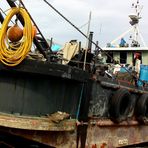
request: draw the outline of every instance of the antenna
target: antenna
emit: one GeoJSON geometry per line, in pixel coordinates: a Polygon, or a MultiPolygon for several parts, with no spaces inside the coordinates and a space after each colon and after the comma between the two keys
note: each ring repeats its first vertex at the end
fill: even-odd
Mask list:
{"type": "Polygon", "coordinates": [[[142,17],[141,16],[141,11],[143,7],[144,6],[140,5],[139,0],[133,0],[136,1],[132,3],[132,12],[129,16],[130,20],[129,22],[131,26],[128,30],[123,33],[111,42],[111,46],[112,45],[116,44],[117,41],[124,37],[129,33],[130,33],[131,47],[140,47],[141,45],[139,41],[141,41],[141,42],[145,48],[146,46],[147,48],[146,44],[147,43],[145,43],[139,28],[139,22],[142,17]]]}
{"type": "Polygon", "coordinates": [[[140,45],[138,39],[140,38],[144,46],[146,46],[146,45],[140,32],[139,25],[139,21],[142,17],[140,16],[142,8],[144,7],[139,4],[139,0],[136,0],[135,3],[132,4],[132,9],[134,10],[132,14],[129,15],[130,21],[131,22],[129,22],[132,27],[132,34],[131,36],[132,42],[131,46],[133,47],[137,46],[135,47],[139,47],[140,45]]]}

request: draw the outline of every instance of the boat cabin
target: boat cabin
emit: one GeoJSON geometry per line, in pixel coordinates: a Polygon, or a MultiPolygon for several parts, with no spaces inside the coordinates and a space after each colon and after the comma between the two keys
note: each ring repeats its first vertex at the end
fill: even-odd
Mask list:
{"type": "MultiPolygon", "coordinates": [[[[148,58],[147,60],[148,54],[148,48],[146,47],[128,47],[130,48],[126,47],[118,47],[120,48],[106,47],[108,48],[103,48],[103,50],[109,54],[112,58],[118,61],[122,64],[131,64],[134,58],[134,54],[138,52],[139,54],[140,52],[141,58],[141,64],[146,65],[148,65],[148,58]]],[[[104,57],[106,58],[106,63],[113,63],[113,62],[109,56],[104,57]]]]}

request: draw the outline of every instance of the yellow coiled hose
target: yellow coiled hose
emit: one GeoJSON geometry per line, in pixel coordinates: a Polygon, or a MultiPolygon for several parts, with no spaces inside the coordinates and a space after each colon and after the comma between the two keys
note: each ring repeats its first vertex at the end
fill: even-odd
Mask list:
{"type": "Polygon", "coordinates": [[[12,8],[6,17],[4,21],[0,30],[0,61],[4,64],[8,66],[15,66],[21,63],[22,61],[26,56],[31,49],[32,45],[33,38],[32,29],[32,23],[30,18],[28,14],[25,9],[21,8],[20,8],[14,7],[16,8],[12,8]],[[24,21],[23,36],[20,42],[21,43],[16,43],[20,45],[18,46],[13,46],[13,44],[9,44],[7,37],[6,37],[8,25],[10,21],[14,15],[18,14],[18,13],[23,17],[24,21]]]}

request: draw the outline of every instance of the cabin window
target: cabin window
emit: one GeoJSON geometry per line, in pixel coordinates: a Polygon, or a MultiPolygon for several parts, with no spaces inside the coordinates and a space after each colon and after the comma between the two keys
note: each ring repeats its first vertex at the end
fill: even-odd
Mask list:
{"type": "Polygon", "coordinates": [[[107,54],[107,58],[106,62],[109,63],[113,63],[113,52],[108,52],[107,54]]]}
{"type": "Polygon", "coordinates": [[[126,51],[122,51],[121,53],[120,51],[120,63],[122,64],[126,64],[127,62],[127,52],[126,51]]]}

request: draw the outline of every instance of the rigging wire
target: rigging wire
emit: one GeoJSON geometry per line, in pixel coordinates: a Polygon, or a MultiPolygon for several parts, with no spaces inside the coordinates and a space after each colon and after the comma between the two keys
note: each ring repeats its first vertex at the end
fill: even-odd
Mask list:
{"type": "MultiPolygon", "coordinates": [[[[4,12],[2,8],[0,8],[0,11],[6,16],[7,16],[6,12],[10,10],[11,9],[9,9],[5,11],[4,12]]],[[[16,24],[11,20],[9,20],[13,23],[11,24],[16,24]]]]}
{"type": "Polygon", "coordinates": [[[90,40],[88,36],[85,34],[76,26],[63,15],[56,9],[46,0],[42,0],[45,2],[55,11],[64,19],[78,31],[86,38],[90,41],[101,50],[102,50],[94,41],[90,40]]]}
{"type": "Polygon", "coordinates": [[[84,24],[79,27],[79,29],[80,29],[86,26],[86,24],[87,26],[89,22],[88,22],[84,24]]]}
{"type": "MultiPolygon", "coordinates": [[[[110,56],[107,52],[103,51],[104,50],[93,41],[94,40],[89,39],[89,37],[85,34],[76,26],[63,15],[53,6],[46,0],[42,0],[49,6],[57,13],[65,20],[71,25],[80,33],[86,38],[89,40],[87,41],[89,41],[96,46],[96,48],[100,51],[105,53],[108,57],[112,59],[113,63],[115,61],[112,56],[110,56]]],[[[129,70],[124,67],[123,67],[133,78],[143,83],[143,84],[147,83],[145,82],[135,75],[132,74],[129,70]]],[[[122,67],[122,66],[120,63],[119,65],[122,67]]]]}
{"type": "Polygon", "coordinates": [[[56,12],[65,20],[71,25],[79,32],[93,44],[95,45],[97,49],[103,52],[114,61],[114,60],[107,52],[103,51],[103,49],[99,46],[97,45],[99,44],[97,44],[92,40],[85,34],[76,26],[63,15],[55,8],[46,0],[42,0],[46,3],[56,12]]]}
{"type": "MultiPolygon", "coordinates": [[[[51,52],[49,53],[52,53],[52,51],[47,42],[40,30],[36,23],[35,22],[29,12],[28,14],[33,23],[37,29],[37,30],[41,36],[43,40],[44,44],[45,43],[47,47],[46,51],[47,49],[51,52]]],[[[23,2],[21,1],[23,0],[19,0],[21,5],[22,5],[25,10],[27,11],[27,10],[23,2]]]]}

